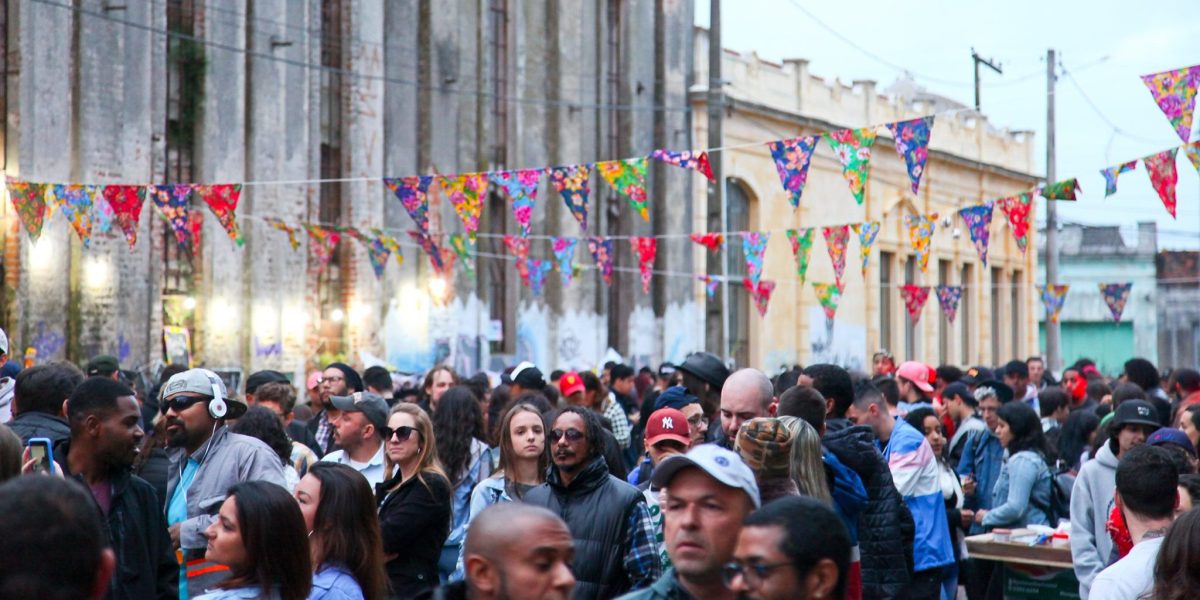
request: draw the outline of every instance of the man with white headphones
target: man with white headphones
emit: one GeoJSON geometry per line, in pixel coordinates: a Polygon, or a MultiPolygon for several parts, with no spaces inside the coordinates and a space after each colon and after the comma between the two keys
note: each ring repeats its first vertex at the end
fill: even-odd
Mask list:
{"type": "Polygon", "coordinates": [[[227,396],[226,387],[217,374],[205,369],[192,369],[175,375],[162,387],[160,401],[168,439],[168,452],[171,460],[166,501],[166,513],[171,539],[177,549],[181,550],[180,599],[197,596],[231,575],[226,568],[203,560],[207,541],[202,532],[214,521],[231,485],[245,481],[263,480],[285,486],[283,464],[278,455],[260,440],[228,431],[225,420],[240,417],[248,408],[243,400],[227,396]]]}

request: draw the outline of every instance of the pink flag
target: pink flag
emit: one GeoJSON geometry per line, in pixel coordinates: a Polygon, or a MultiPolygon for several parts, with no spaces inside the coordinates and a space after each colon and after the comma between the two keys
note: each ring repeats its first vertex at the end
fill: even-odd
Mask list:
{"type": "Polygon", "coordinates": [[[630,239],[632,248],[638,259],[638,263],[641,280],[644,293],[649,293],[654,263],[656,257],[657,241],[655,237],[634,237],[630,239]]]}
{"type": "Polygon", "coordinates": [[[772,293],[775,287],[775,282],[768,280],[761,280],[755,285],[749,278],[745,278],[742,283],[749,293],[761,317],[765,318],[772,293]]]}
{"type": "Polygon", "coordinates": [[[926,286],[918,286],[911,284],[907,284],[900,287],[901,295],[904,301],[906,310],[914,326],[918,323],[921,311],[929,296],[930,288],[926,286]]]}
{"type": "Polygon", "coordinates": [[[1177,147],[1143,158],[1143,162],[1152,184],[1170,215],[1176,218],[1176,186],[1178,179],[1178,175],[1176,167],[1176,159],[1177,147]]]}

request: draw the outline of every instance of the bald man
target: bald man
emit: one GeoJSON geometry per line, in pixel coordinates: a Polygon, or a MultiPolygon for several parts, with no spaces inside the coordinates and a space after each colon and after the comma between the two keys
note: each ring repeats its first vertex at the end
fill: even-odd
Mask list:
{"type": "Polygon", "coordinates": [[[574,553],[573,538],[564,521],[545,508],[519,503],[500,503],[487,508],[473,519],[468,529],[463,556],[465,581],[439,588],[433,595],[433,599],[501,600],[568,600],[576,582],[571,570],[574,553]]]}
{"type": "Polygon", "coordinates": [[[720,415],[722,429],[726,438],[724,445],[728,446],[736,436],[738,430],[744,422],[756,418],[774,416],[777,401],[769,377],[761,371],[751,368],[745,368],[735,372],[726,380],[721,392],[720,415]]]}

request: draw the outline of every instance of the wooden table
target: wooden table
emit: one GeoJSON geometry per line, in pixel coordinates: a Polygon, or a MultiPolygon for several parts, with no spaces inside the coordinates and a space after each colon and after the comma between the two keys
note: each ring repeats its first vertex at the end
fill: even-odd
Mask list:
{"type": "MultiPolygon", "coordinates": [[[[969,557],[1002,563],[1004,571],[1003,594],[1006,599],[1017,600],[1079,600],[1078,582],[1074,575],[1073,566],[1068,540],[1057,540],[1052,543],[1030,546],[1027,541],[996,542],[990,533],[965,538],[969,557]]],[[[1034,534],[1031,530],[1020,529],[1012,531],[1012,540],[1034,534]]]]}

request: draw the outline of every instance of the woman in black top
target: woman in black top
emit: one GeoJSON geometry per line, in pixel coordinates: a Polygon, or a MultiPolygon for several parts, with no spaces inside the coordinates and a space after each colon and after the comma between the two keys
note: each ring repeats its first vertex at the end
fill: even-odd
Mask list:
{"type": "Polygon", "coordinates": [[[451,490],[449,482],[439,463],[431,421],[424,411],[415,404],[399,403],[391,411],[385,433],[385,480],[377,489],[383,548],[387,560],[386,568],[394,597],[411,598],[436,586],[438,582],[437,562],[451,525],[451,490]]]}

